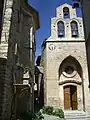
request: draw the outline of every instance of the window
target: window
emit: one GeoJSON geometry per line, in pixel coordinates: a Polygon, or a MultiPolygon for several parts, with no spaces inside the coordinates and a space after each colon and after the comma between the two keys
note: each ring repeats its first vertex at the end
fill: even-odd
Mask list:
{"type": "Polygon", "coordinates": [[[69,8],[68,7],[64,7],[63,10],[64,19],[69,18],[70,18],[69,12],[69,8]]]}
{"type": "Polygon", "coordinates": [[[76,75],[77,71],[76,65],[74,64],[72,60],[70,61],[68,63],[68,61],[64,64],[62,68],[62,72],[65,77],[74,77],[76,75]]]}
{"type": "Polygon", "coordinates": [[[61,21],[59,21],[57,25],[58,29],[58,37],[64,37],[65,33],[64,23],[61,21]]]}
{"type": "Polygon", "coordinates": [[[65,68],[65,72],[68,74],[72,74],[74,72],[74,68],[72,66],[68,66],[65,68]]]}
{"type": "Polygon", "coordinates": [[[71,24],[71,31],[72,37],[78,37],[78,25],[76,21],[72,21],[71,24]]]}

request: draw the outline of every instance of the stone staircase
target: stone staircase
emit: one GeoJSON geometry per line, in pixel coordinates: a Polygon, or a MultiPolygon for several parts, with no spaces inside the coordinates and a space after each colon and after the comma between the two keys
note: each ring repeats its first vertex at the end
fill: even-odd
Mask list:
{"type": "Polygon", "coordinates": [[[66,120],[90,120],[90,114],[88,114],[82,111],[64,111],[65,117],[66,120]]]}
{"type": "Polygon", "coordinates": [[[90,120],[90,114],[88,114],[82,111],[64,111],[65,117],[66,118],[60,118],[55,116],[49,115],[45,115],[44,113],[44,120],[90,120]]]}
{"type": "Polygon", "coordinates": [[[44,114],[43,117],[44,115],[44,120],[67,120],[64,118],[60,118],[55,116],[49,115],[44,114]]]}

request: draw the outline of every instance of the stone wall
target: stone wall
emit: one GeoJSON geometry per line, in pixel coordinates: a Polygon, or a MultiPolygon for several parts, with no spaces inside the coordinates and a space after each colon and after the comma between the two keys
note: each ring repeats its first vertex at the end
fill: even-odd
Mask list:
{"type": "Polygon", "coordinates": [[[64,59],[68,57],[69,55],[75,57],[79,62],[82,67],[83,71],[83,80],[88,81],[88,77],[87,64],[86,57],[85,44],[84,42],[77,42],[79,43],[75,42],[70,43],[68,42],[63,42],[65,43],[57,42],[54,43],[53,42],[47,43],[46,49],[47,53],[45,57],[46,59],[46,63],[45,61],[46,67],[45,65],[46,69],[45,74],[47,75],[43,76],[46,78],[44,78],[46,86],[45,89],[47,97],[46,100],[47,98],[47,105],[52,105],[61,107],[59,106],[60,102],[59,104],[60,101],[59,90],[59,82],[58,75],[59,67],[64,59]],[[55,98],[59,101],[57,102],[53,100],[54,103],[52,103],[50,99],[50,102],[48,98],[52,97],[50,96],[54,97],[53,99],[55,98]],[[50,48],[50,45],[56,46],[55,47],[55,49],[53,50],[48,49],[50,48]],[[58,105],[55,104],[57,103],[58,105]]]}
{"type": "MultiPolygon", "coordinates": [[[[5,67],[6,71],[4,79],[1,79],[2,82],[3,80],[2,88],[3,86],[3,91],[4,91],[2,95],[4,96],[0,96],[2,99],[3,97],[2,109],[1,107],[2,111],[1,113],[0,111],[0,119],[3,120],[10,118],[11,108],[10,110],[12,98],[12,91],[13,93],[12,89],[12,85],[11,87],[12,81],[12,74],[11,69],[12,69],[10,65],[13,64],[11,62],[12,61],[9,61],[7,60],[7,64],[6,62],[5,67]],[[10,62],[10,64],[8,63],[10,62]]],[[[4,8],[3,19],[2,32],[1,37],[0,52],[0,57],[3,58],[7,59],[7,58],[8,54],[8,45],[9,35],[11,23],[12,9],[13,1],[8,0],[4,2],[7,2],[3,4],[5,5],[4,8]]]]}
{"type": "Polygon", "coordinates": [[[86,40],[86,42],[88,38],[90,33],[90,25],[89,24],[90,18],[88,17],[89,15],[88,11],[90,11],[90,7],[88,6],[90,6],[90,2],[87,0],[88,1],[82,0],[81,2],[82,8],[82,12],[84,25],[85,36],[86,40]]]}
{"type": "MultiPolygon", "coordinates": [[[[34,76],[34,52],[36,51],[32,51],[30,52],[31,49],[33,50],[33,46],[34,47],[35,47],[35,40],[31,39],[31,35],[32,36],[34,37],[36,28],[34,24],[38,24],[34,22],[32,19],[31,14],[27,14],[30,12],[30,9],[28,13],[26,8],[26,3],[23,2],[25,1],[19,0],[6,0],[4,6],[3,21],[1,38],[0,51],[0,57],[6,59],[7,59],[7,63],[5,65],[5,69],[6,71],[4,81],[1,76],[2,90],[3,94],[1,95],[0,96],[0,100],[4,101],[3,102],[3,103],[0,103],[1,108],[0,111],[0,120],[10,120],[11,115],[13,111],[12,112],[12,107],[14,107],[16,106],[13,106],[14,94],[14,89],[13,84],[17,83],[15,76],[16,67],[16,63],[19,62],[19,63],[24,65],[23,67],[25,66],[32,67],[31,68],[31,74],[32,72],[34,76]],[[30,34],[31,27],[34,27],[34,33],[33,30],[30,37],[30,34]],[[18,57],[18,61],[16,60],[16,56],[18,57]],[[31,61],[31,66],[29,66],[31,61]],[[25,5],[25,9],[24,7],[25,5]],[[3,84],[2,82],[3,80],[3,84]],[[33,45],[32,44],[33,42],[33,45]],[[25,48],[26,47],[28,48],[25,48]],[[2,104],[2,106],[1,105],[2,104]]],[[[23,83],[23,79],[19,79],[18,84],[22,84],[23,83]]],[[[33,10],[32,15],[32,17],[34,13],[35,14],[33,10]]],[[[24,74],[20,75],[23,76],[23,75],[24,74]]],[[[29,79],[32,80],[32,79],[33,78],[29,79]]],[[[20,77],[19,75],[18,78],[20,77]]]]}
{"type": "MultiPolygon", "coordinates": [[[[56,107],[64,109],[64,89],[63,91],[64,86],[69,85],[77,86],[77,94],[78,110],[83,110],[89,112],[90,108],[90,100],[89,98],[90,94],[88,86],[89,84],[88,72],[87,59],[86,49],[84,35],[82,18],[78,17],[77,17],[75,9],[73,10],[71,6],[66,4],[63,5],[58,7],[57,10],[57,16],[53,18],[51,18],[51,35],[44,43],[42,54],[43,64],[42,62],[44,77],[44,99],[45,105],[56,107]],[[73,65],[77,64],[75,62],[76,61],[78,62],[77,69],[77,74],[76,74],[72,77],[68,77],[64,74],[62,73],[64,72],[60,67],[63,61],[69,57],[71,57],[70,59],[76,60],[73,62],[73,65]],[[74,20],[77,21],[78,25],[78,29],[79,35],[78,37],[73,37],[72,38],[70,22],[74,20]],[[60,21],[64,21],[63,22],[65,26],[65,36],[62,37],[58,37],[57,23],[60,21]],[[62,12],[64,7],[68,7],[70,11],[70,18],[65,19],[63,18],[63,14],[62,12]],[[81,66],[81,70],[80,71],[79,66],[81,66]],[[88,97],[87,95],[88,93],[88,97]]],[[[69,63],[70,65],[70,60],[69,63]]],[[[65,62],[64,65],[66,64],[65,62]]]]}

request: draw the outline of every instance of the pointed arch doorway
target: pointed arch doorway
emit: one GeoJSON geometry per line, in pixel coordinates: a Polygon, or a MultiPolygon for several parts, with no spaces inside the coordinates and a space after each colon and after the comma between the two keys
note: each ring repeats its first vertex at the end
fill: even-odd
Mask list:
{"type": "Polygon", "coordinates": [[[64,108],[67,110],[77,110],[77,87],[72,85],[67,85],[69,86],[65,86],[64,89],[64,108]]]}

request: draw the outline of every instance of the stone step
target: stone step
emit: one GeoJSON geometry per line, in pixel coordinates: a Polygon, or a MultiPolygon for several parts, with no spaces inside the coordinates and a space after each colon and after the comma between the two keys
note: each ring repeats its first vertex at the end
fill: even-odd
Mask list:
{"type": "Polygon", "coordinates": [[[90,115],[85,113],[86,112],[80,111],[64,111],[65,117],[66,118],[60,118],[55,116],[49,115],[44,114],[44,120],[90,120],[90,115]]]}
{"type": "Polygon", "coordinates": [[[44,114],[44,120],[67,120],[64,118],[60,118],[55,116],[49,115],[44,114]]]}
{"type": "Polygon", "coordinates": [[[68,120],[90,120],[90,115],[86,115],[86,113],[82,111],[66,111],[64,112],[65,116],[65,119],[68,120]]]}

